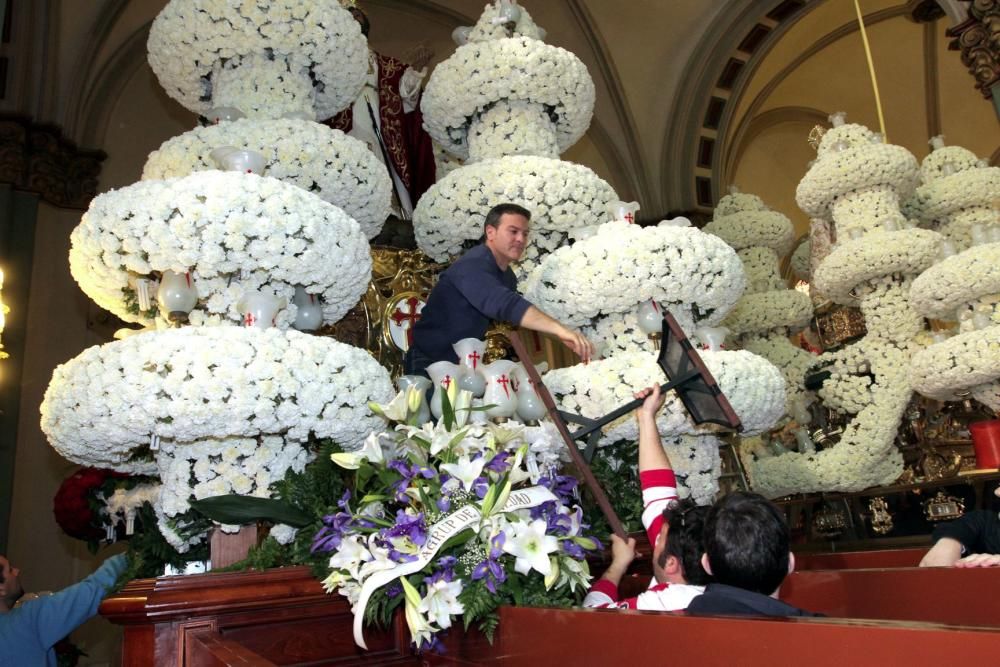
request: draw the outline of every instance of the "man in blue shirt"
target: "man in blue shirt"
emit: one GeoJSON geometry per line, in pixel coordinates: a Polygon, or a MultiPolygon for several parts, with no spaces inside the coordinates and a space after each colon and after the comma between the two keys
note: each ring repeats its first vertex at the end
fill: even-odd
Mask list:
{"type": "Polygon", "coordinates": [[[0,555],[0,667],[13,667],[45,665],[55,667],[57,662],[53,646],[76,628],[95,615],[100,604],[126,566],[125,555],[117,555],[106,560],[99,569],[82,581],[57,593],[23,601],[24,591],[19,579],[20,569],[11,567],[6,557],[0,555]]]}
{"type": "Polygon", "coordinates": [[[406,374],[424,373],[427,366],[437,361],[458,361],[452,345],[463,338],[483,339],[492,321],[506,321],[519,326],[555,336],[587,363],[595,350],[592,344],[580,331],[568,328],[531,304],[516,291],[517,281],[509,265],[520,259],[528,243],[530,212],[519,205],[507,203],[493,207],[488,213],[484,224],[485,242],[468,251],[441,274],[413,328],[413,340],[404,360],[406,374]]]}

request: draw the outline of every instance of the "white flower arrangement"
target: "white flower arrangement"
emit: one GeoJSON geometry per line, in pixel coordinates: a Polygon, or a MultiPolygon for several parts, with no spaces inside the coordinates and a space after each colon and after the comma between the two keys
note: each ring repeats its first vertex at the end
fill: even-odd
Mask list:
{"type": "Polygon", "coordinates": [[[944,401],[959,400],[970,395],[995,410],[1000,409],[996,394],[1000,372],[1000,326],[992,326],[982,329],[961,333],[922,350],[915,354],[909,369],[910,381],[916,391],[930,398],[944,401]]]}
{"type": "Polygon", "coordinates": [[[814,401],[815,396],[804,388],[805,375],[816,362],[815,355],[791,343],[788,338],[780,333],[762,334],[745,334],[740,337],[740,343],[743,349],[766,359],[780,369],[786,381],[786,415],[794,415],[814,401]]]}
{"type": "Polygon", "coordinates": [[[537,104],[549,110],[556,127],[559,153],[565,151],[583,135],[590,123],[595,99],[594,85],[585,65],[573,54],[565,50],[528,37],[516,37],[480,42],[471,42],[457,48],[454,54],[435,68],[428,82],[421,101],[425,130],[446,150],[464,159],[469,156],[467,136],[472,120],[499,101],[522,101],[537,104]]]}
{"type": "Polygon", "coordinates": [[[578,227],[597,225],[605,221],[607,205],[619,198],[610,185],[585,166],[537,156],[511,156],[494,160],[486,160],[457,169],[435,183],[420,199],[414,212],[414,229],[418,247],[437,262],[445,262],[462,253],[464,242],[481,239],[486,214],[495,205],[506,202],[520,204],[532,212],[531,229],[532,237],[521,263],[520,273],[525,274],[537,263],[537,258],[563,244],[569,231],[578,227]]]}
{"type": "MultiPolygon", "coordinates": [[[[468,42],[477,42],[490,41],[504,38],[508,36],[506,28],[500,19],[500,9],[496,4],[491,2],[486,5],[476,24],[471,29],[468,36],[468,42]]],[[[544,39],[545,33],[533,20],[525,7],[519,5],[520,17],[514,26],[513,35],[540,40],[544,39]]]]}
{"type": "Polygon", "coordinates": [[[780,261],[775,251],[767,247],[753,246],[738,250],[738,254],[743,265],[747,280],[747,293],[756,293],[783,290],[787,290],[787,283],[781,276],[779,265],[780,261]]]}
{"type": "Polygon", "coordinates": [[[955,320],[958,309],[983,297],[1000,293],[1000,243],[989,243],[975,246],[959,254],[948,257],[926,270],[913,281],[910,296],[914,306],[921,314],[931,318],[946,320],[955,320]]]}
{"type": "MultiPolygon", "coordinates": [[[[632,400],[635,387],[645,387],[666,380],[653,352],[632,352],[617,354],[609,358],[547,372],[543,379],[561,409],[595,419],[632,400]]],[[[785,412],[785,382],[780,371],[764,359],[746,351],[704,351],[700,355],[743,423],[744,434],[751,435],[771,428],[785,412]]],[[[671,391],[657,419],[658,430],[663,438],[704,434],[710,431],[691,422],[679,398],[671,391]]],[[[638,438],[637,422],[630,414],[605,427],[601,445],[638,438]]]]}
{"type": "Polygon", "coordinates": [[[276,178],[299,187],[342,209],[359,224],[368,239],[376,237],[391,209],[392,185],[387,170],[364,143],[319,123],[294,119],[260,120],[241,119],[197,128],[168,140],[149,156],[143,171],[142,179],[164,179],[186,176],[197,171],[213,170],[219,168],[210,155],[214,149],[228,146],[257,152],[265,157],[267,163],[260,175],[276,178]]]}
{"type": "MultiPolygon", "coordinates": [[[[983,166],[977,162],[975,166],[927,181],[917,189],[912,199],[908,200],[908,206],[913,215],[929,223],[936,222],[946,222],[946,218],[963,209],[985,206],[988,210],[992,202],[1000,196],[1000,167],[983,166]]],[[[941,151],[939,149],[925,159],[925,163],[941,151]]]]}
{"type": "Polygon", "coordinates": [[[142,334],[89,349],[55,370],[41,406],[42,428],[51,444],[63,457],[78,463],[146,475],[156,469],[147,452],[152,435],[161,438],[161,451],[205,439],[248,438],[279,434],[289,441],[304,441],[311,435],[332,438],[348,449],[359,447],[368,433],[380,423],[369,411],[367,402],[387,400],[394,394],[387,372],[366,351],[327,338],[276,329],[224,327],[189,327],[142,334]]]}
{"type": "Polygon", "coordinates": [[[818,157],[797,187],[796,200],[799,207],[812,217],[837,220],[839,233],[841,221],[838,213],[830,211],[837,200],[857,191],[877,189],[883,187],[890,189],[903,199],[909,197],[918,183],[919,173],[916,158],[903,147],[883,143],[882,137],[863,126],[855,124],[844,124],[832,128],[824,134],[818,152],[818,157]]]}
{"type": "MultiPolygon", "coordinates": [[[[746,210],[726,215],[720,215],[717,207],[714,219],[703,227],[703,231],[720,237],[736,250],[741,250],[752,247],[763,247],[768,248],[783,256],[790,250],[794,237],[793,227],[789,219],[780,212],[768,210],[746,210]]],[[[728,195],[719,201],[721,206],[723,200],[734,195],[728,195]]]]}
{"type": "Polygon", "coordinates": [[[203,115],[213,107],[234,106],[250,117],[276,118],[287,112],[309,112],[322,121],[352,103],[363,87],[368,67],[368,46],[356,20],[335,0],[274,0],[264,3],[217,0],[171,0],[153,22],[148,40],[149,64],[169,96],[191,111],[203,115]]]}
{"type": "Polygon", "coordinates": [[[649,298],[668,308],[695,304],[697,308],[696,325],[709,326],[722,320],[739,298],[745,286],[745,277],[738,255],[719,238],[690,227],[641,227],[616,220],[602,225],[595,235],[551,253],[530,276],[523,288],[526,298],[559,321],[578,327],[601,315],[624,315],[649,298]]]}
{"type": "MultiPolygon", "coordinates": [[[[597,346],[598,357],[607,357],[623,352],[649,351],[653,348],[648,336],[639,328],[637,308],[627,312],[598,316],[579,326],[580,331],[597,346]]],[[[668,308],[683,331],[691,333],[693,338],[697,328],[691,310],[691,304],[676,304],[668,308]]]]}
{"type": "Polygon", "coordinates": [[[873,393],[874,402],[868,404],[847,426],[838,443],[834,446],[815,453],[789,453],[778,456],[758,459],[749,466],[754,490],[770,498],[819,490],[826,491],[852,492],[895,481],[903,470],[902,456],[894,444],[896,434],[911,393],[906,383],[873,393]]]}
{"type": "Polygon", "coordinates": [[[785,290],[744,294],[722,323],[733,334],[760,333],[776,329],[781,336],[787,335],[786,329],[799,330],[808,324],[813,314],[812,302],[809,295],[795,290],[785,290]]]}
{"type": "Polygon", "coordinates": [[[800,242],[795,248],[790,259],[792,270],[798,280],[811,281],[811,240],[807,237],[800,242]]]}
{"type": "Polygon", "coordinates": [[[546,111],[539,103],[501,100],[473,120],[468,132],[468,153],[470,162],[477,162],[484,159],[499,158],[509,155],[532,155],[556,159],[559,154],[556,126],[546,111]]]}
{"type": "Polygon", "coordinates": [[[721,458],[719,452],[722,442],[716,436],[708,434],[695,436],[686,435],[666,440],[662,443],[664,450],[667,454],[677,478],[677,490],[680,498],[690,498],[700,505],[709,505],[713,503],[719,489],[718,481],[721,475],[721,458]]]}
{"type": "Polygon", "coordinates": [[[140,311],[134,300],[136,281],[166,270],[191,274],[200,302],[190,316],[191,324],[239,323],[242,317],[236,304],[246,291],[266,291],[287,299],[289,306],[279,314],[275,325],[285,328],[294,320],[293,294],[297,284],[322,298],[325,323],[335,322],[357,303],[370,280],[371,262],[368,243],[358,224],[336,207],[296,187],[271,178],[235,172],[208,171],[165,181],[145,181],[97,196],[71,236],[70,266],[72,274],[89,298],[124,320],[148,325],[166,324],[166,317],[155,310],[140,311]]]}
{"type": "MultiPolygon", "coordinates": [[[[288,470],[300,472],[314,456],[301,442],[277,434],[255,437],[207,438],[184,444],[171,443],[164,446],[156,455],[157,470],[162,483],[162,490],[155,506],[159,525],[168,527],[163,534],[174,547],[183,552],[206,536],[200,535],[182,539],[178,533],[177,518],[191,511],[190,501],[230,494],[259,497],[270,497],[270,486],[283,478],[288,470]]],[[[223,532],[235,532],[241,527],[222,524],[223,532]]]]}
{"type": "Polygon", "coordinates": [[[941,235],[933,231],[921,229],[907,229],[895,231],[876,230],[854,239],[841,240],[817,268],[813,276],[816,289],[825,296],[839,303],[849,304],[855,301],[851,291],[865,283],[889,274],[915,275],[930,267],[937,259],[941,242],[941,235]]]}

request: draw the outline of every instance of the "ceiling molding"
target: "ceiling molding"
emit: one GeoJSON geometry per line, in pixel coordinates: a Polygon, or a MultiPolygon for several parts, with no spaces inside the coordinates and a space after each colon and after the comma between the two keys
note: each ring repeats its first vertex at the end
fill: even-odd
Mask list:
{"type": "MultiPolygon", "coordinates": [[[[767,130],[781,124],[796,122],[800,122],[808,124],[825,124],[828,120],[828,113],[811,107],[787,106],[771,109],[753,117],[742,134],[739,142],[731,152],[733,165],[739,164],[748,146],[761,134],[767,130]]],[[[732,179],[726,182],[718,184],[722,187],[730,185],[732,179]]],[[[727,175],[733,174],[732,169],[727,175]]]]}
{"type": "MultiPolygon", "coordinates": [[[[716,189],[729,177],[734,165],[729,147],[741,143],[743,134],[759,109],[781,83],[806,61],[833,43],[858,31],[857,21],[848,21],[819,38],[809,47],[800,53],[774,76],[766,84],[755,97],[737,124],[734,132],[729,132],[732,121],[733,110],[756,70],[774,43],[770,43],[758,59],[744,67],[743,75],[734,89],[718,130],[719,144],[713,161],[712,179],[716,189]]],[[[865,26],[871,26],[884,21],[907,15],[906,5],[873,12],[864,16],[865,26]]]]}
{"type": "Polygon", "coordinates": [[[143,67],[148,67],[146,56],[146,44],[152,21],[149,21],[122,43],[92,77],[93,82],[88,88],[86,94],[79,104],[78,116],[80,120],[78,133],[80,145],[103,146],[111,115],[121,96],[122,92],[134,75],[143,67]]]}
{"type": "MultiPolygon", "coordinates": [[[[695,46],[684,70],[685,74],[666,120],[660,163],[660,174],[672,176],[664,179],[666,204],[669,208],[686,210],[699,208],[693,186],[694,178],[698,172],[696,157],[704,129],[704,120],[712,96],[725,97],[729,108],[737,97],[735,88],[730,93],[719,94],[717,85],[720,75],[732,57],[739,52],[739,46],[751,28],[760,23],[769,21],[766,16],[781,4],[781,0],[766,2],[739,2],[730,0],[719,11],[709,27],[695,46]]],[[[787,23],[792,23],[804,10],[800,10],[772,29],[749,59],[754,60],[769,50],[768,45],[774,41],[787,23]]]]}
{"type": "Polygon", "coordinates": [[[637,199],[651,208],[662,208],[662,202],[654,201],[660,199],[658,191],[652,187],[649,170],[646,166],[642,154],[635,121],[626,98],[620,77],[614,65],[606,44],[598,30],[591,14],[581,0],[566,0],[566,4],[576,20],[595,57],[602,78],[610,93],[610,101],[625,137],[627,159],[622,166],[622,175],[628,180],[636,194],[637,199]]]}
{"type": "Polygon", "coordinates": [[[84,102],[88,96],[83,92],[91,90],[90,82],[94,80],[93,70],[98,53],[105,43],[128,4],[129,0],[107,0],[99,10],[96,18],[89,32],[90,36],[79,53],[75,56],[76,63],[66,96],[67,105],[62,114],[64,127],[69,136],[77,136],[77,132],[85,118],[80,116],[85,108],[84,102]]]}

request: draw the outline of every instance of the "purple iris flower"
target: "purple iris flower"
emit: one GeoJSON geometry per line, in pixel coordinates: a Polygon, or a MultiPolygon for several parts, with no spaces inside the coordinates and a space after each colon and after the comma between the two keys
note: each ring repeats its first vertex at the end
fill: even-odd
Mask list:
{"type": "Polygon", "coordinates": [[[553,473],[543,476],[539,479],[539,483],[554,493],[562,500],[566,502],[573,500],[575,496],[577,485],[577,480],[570,476],[559,475],[553,473]]]}
{"type": "Polygon", "coordinates": [[[436,505],[439,511],[444,512],[449,512],[451,508],[451,503],[450,499],[446,497],[442,497],[436,501],[436,505]]]}
{"type": "Polygon", "coordinates": [[[484,498],[489,488],[489,482],[485,477],[481,476],[473,480],[472,489],[480,500],[484,498]]]}
{"type": "Polygon", "coordinates": [[[338,513],[324,516],[322,520],[323,526],[314,536],[310,552],[330,552],[339,548],[345,532],[354,525],[352,515],[346,512],[338,512],[338,513]]]}
{"type": "Polygon", "coordinates": [[[402,585],[397,581],[388,585],[385,589],[385,593],[388,598],[395,598],[403,593],[402,585]]]}
{"type": "Polygon", "coordinates": [[[427,535],[426,526],[423,513],[419,513],[415,516],[408,515],[404,510],[398,510],[397,512],[395,525],[389,528],[384,529],[381,533],[383,537],[389,538],[394,537],[407,537],[417,546],[422,546],[426,541],[427,535]]]}
{"type": "Polygon", "coordinates": [[[480,563],[474,568],[471,576],[473,580],[486,579],[486,585],[488,590],[492,593],[496,593],[496,584],[503,583],[506,579],[506,574],[503,568],[499,563],[499,559],[503,553],[502,548],[506,538],[504,532],[502,531],[491,539],[491,549],[485,560],[480,563]]]}
{"type": "Polygon", "coordinates": [[[432,584],[439,581],[451,582],[455,577],[454,568],[458,558],[451,556],[445,556],[437,562],[437,569],[426,581],[428,585],[432,584]]]}
{"type": "Polygon", "coordinates": [[[574,559],[581,560],[585,559],[585,550],[577,543],[571,540],[561,540],[562,551],[574,559]]]}
{"type": "Polygon", "coordinates": [[[349,512],[350,510],[348,504],[350,499],[352,495],[350,489],[346,489],[340,500],[338,500],[337,505],[342,509],[349,512]]]}
{"type": "Polygon", "coordinates": [[[500,474],[506,472],[510,466],[509,459],[510,455],[509,452],[500,452],[493,457],[485,466],[485,469],[500,474]]]}

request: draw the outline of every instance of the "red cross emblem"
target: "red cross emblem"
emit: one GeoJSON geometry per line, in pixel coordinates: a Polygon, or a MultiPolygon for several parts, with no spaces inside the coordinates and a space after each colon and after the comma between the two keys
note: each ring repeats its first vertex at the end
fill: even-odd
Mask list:
{"type": "Polygon", "coordinates": [[[634,213],[631,211],[627,211],[624,216],[624,220],[628,223],[630,224],[634,223],[634,213]]]}
{"type": "Polygon", "coordinates": [[[407,348],[412,344],[413,332],[413,328],[416,323],[421,317],[419,310],[423,303],[416,297],[410,297],[398,303],[396,310],[390,316],[391,321],[406,332],[406,340],[407,348]],[[404,310],[404,305],[409,308],[404,310]]]}
{"type": "Polygon", "coordinates": [[[446,390],[449,388],[451,383],[452,379],[450,375],[445,375],[441,382],[441,386],[446,390]]]}
{"type": "Polygon", "coordinates": [[[473,352],[467,355],[467,358],[471,360],[473,370],[477,369],[477,363],[481,356],[477,351],[473,350],[473,352]]]}
{"type": "Polygon", "coordinates": [[[497,380],[498,384],[502,385],[505,394],[509,399],[510,395],[507,385],[510,381],[506,375],[501,375],[497,380]]]}
{"type": "Polygon", "coordinates": [[[251,312],[247,312],[243,319],[244,326],[248,327],[252,327],[255,325],[256,319],[255,315],[251,312]]]}

